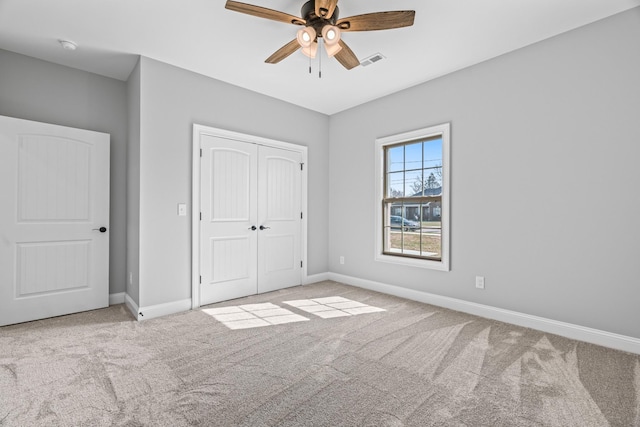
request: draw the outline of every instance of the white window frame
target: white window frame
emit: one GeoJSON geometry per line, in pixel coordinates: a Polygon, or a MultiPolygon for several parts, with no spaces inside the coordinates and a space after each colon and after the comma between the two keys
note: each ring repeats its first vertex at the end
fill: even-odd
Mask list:
{"type": "Polygon", "coordinates": [[[394,135],[376,139],[375,149],[376,167],[376,178],[375,219],[375,261],[445,271],[450,271],[450,143],[450,123],[443,124],[394,135]],[[441,261],[434,260],[414,258],[384,254],[383,239],[383,210],[381,204],[384,198],[384,151],[386,146],[404,143],[432,137],[442,135],[442,181],[441,222],[442,229],[441,236],[441,261]]]}

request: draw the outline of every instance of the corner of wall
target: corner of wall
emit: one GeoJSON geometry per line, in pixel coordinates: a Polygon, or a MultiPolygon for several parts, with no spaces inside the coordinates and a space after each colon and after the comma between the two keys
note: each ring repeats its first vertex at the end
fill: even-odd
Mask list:
{"type": "Polygon", "coordinates": [[[126,223],[127,229],[126,282],[126,290],[127,296],[136,306],[135,314],[137,311],[137,305],[140,301],[139,276],[140,250],[140,162],[141,118],[141,60],[139,59],[127,81],[128,130],[127,159],[127,219],[126,223]]]}

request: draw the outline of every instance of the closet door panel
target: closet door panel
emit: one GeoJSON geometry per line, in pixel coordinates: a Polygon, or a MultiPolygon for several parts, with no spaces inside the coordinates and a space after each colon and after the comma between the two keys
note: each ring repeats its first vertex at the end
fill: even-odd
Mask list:
{"type": "Polygon", "coordinates": [[[201,141],[202,154],[201,165],[201,276],[200,305],[251,295],[257,293],[257,267],[255,259],[257,251],[257,231],[251,229],[256,224],[257,210],[257,145],[203,135],[201,141]]]}
{"type": "Polygon", "coordinates": [[[260,225],[258,251],[258,285],[259,293],[271,291],[301,284],[301,230],[302,224],[301,211],[301,153],[270,147],[261,146],[259,150],[258,175],[258,221],[260,225]]]}

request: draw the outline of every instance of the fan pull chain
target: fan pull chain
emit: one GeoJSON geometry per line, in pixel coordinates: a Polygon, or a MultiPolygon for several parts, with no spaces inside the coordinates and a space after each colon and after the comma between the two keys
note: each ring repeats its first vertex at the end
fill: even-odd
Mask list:
{"type": "Polygon", "coordinates": [[[319,63],[319,78],[322,78],[322,73],[321,69],[322,63],[322,46],[324,42],[323,39],[321,44],[320,40],[319,38],[318,43],[319,47],[318,51],[319,63]]]}

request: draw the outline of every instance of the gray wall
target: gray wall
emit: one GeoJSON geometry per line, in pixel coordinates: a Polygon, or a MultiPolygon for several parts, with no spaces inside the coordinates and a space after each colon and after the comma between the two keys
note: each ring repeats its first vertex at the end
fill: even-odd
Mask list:
{"type": "Polygon", "coordinates": [[[143,57],[140,64],[140,228],[139,232],[140,256],[140,298],[139,305],[143,307],[191,298],[191,216],[177,217],[177,203],[191,203],[192,157],[192,124],[196,123],[307,146],[309,158],[308,274],[327,272],[328,141],[329,121],[327,116],[197,74],[143,57]]]}
{"type": "Polygon", "coordinates": [[[110,235],[110,293],[125,292],[126,238],[126,156],[127,118],[126,87],[124,82],[6,51],[0,49],[0,115],[104,132],[111,134],[111,164],[110,235]]]}
{"type": "Polygon", "coordinates": [[[640,7],[621,14],[330,117],[330,150],[329,271],[414,289],[640,338],[640,190],[640,7]],[[379,205],[374,196],[374,142],[376,138],[445,122],[452,122],[452,208],[451,273],[374,262],[374,211],[379,205]],[[474,276],[486,275],[486,291],[474,289],[474,276]],[[338,264],[340,254],[346,257],[345,265],[338,264]]]}

